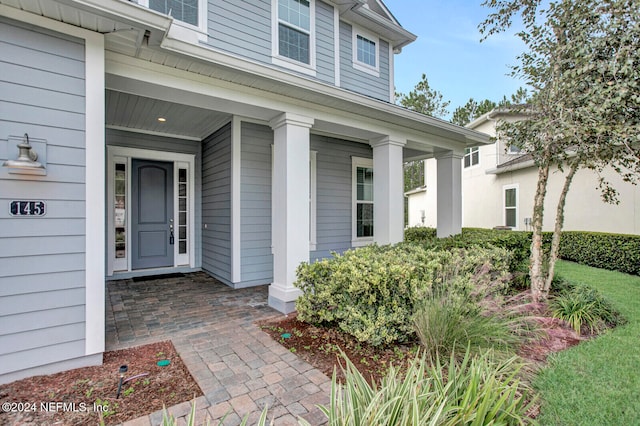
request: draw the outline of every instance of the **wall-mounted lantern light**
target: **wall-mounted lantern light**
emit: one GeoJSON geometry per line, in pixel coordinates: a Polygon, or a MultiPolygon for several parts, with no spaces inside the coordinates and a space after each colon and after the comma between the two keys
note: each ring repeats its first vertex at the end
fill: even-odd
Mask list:
{"type": "Polygon", "coordinates": [[[10,169],[10,173],[27,174],[46,175],[46,170],[43,164],[37,161],[38,159],[38,154],[33,150],[29,141],[29,137],[27,133],[25,133],[22,142],[18,143],[17,146],[19,150],[18,158],[14,160],[8,160],[3,163],[3,167],[6,167],[10,169]]]}

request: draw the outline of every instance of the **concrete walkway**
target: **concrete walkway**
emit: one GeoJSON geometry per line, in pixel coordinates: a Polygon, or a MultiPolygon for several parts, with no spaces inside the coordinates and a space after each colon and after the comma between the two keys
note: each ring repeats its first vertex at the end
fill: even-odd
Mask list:
{"type": "MultiPolygon", "coordinates": [[[[211,418],[211,425],[218,425],[220,419],[227,413],[224,425],[237,425],[245,415],[249,415],[248,425],[254,424],[265,405],[269,407],[269,420],[274,419],[274,425],[297,425],[298,416],[315,425],[326,424],[325,417],[315,405],[320,404],[327,405],[330,392],[330,379],[274,341],[253,323],[258,320],[282,315],[267,306],[267,286],[234,290],[203,273],[194,273],[176,277],[154,279],[136,282],[131,279],[107,282],[106,320],[107,326],[107,351],[170,339],[205,395],[196,400],[198,425],[211,418]]],[[[125,422],[125,426],[161,424],[162,412],[125,422]]],[[[185,402],[168,409],[183,425],[190,408],[190,402],[185,402]]]]}

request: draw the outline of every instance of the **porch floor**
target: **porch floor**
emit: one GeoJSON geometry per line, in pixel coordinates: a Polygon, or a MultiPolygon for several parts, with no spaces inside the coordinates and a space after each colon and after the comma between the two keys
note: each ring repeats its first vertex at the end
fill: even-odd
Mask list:
{"type": "MultiPolygon", "coordinates": [[[[186,366],[204,393],[196,402],[199,425],[207,416],[214,424],[228,412],[224,425],[237,425],[245,415],[250,414],[248,424],[254,424],[264,406],[269,406],[269,419],[275,419],[275,425],[297,425],[297,417],[302,417],[314,425],[325,424],[325,417],[315,405],[328,403],[330,380],[323,374],[274,341],[253,323],[258,320],[281,315],[267,305],[268,288],[265,286],[234,290],[201,272],[169,277],[137,281],[130,279],[106,282],[106,350],[114,350],[164,340],[171,340],[186,366]]],[[[162,415],[160,411],[124,424],[128,426],[160,424],[162,415]]],[[[177,418],[185,418],[190,408],[190,402],[185,402],[168,409],[177,418]]]]}

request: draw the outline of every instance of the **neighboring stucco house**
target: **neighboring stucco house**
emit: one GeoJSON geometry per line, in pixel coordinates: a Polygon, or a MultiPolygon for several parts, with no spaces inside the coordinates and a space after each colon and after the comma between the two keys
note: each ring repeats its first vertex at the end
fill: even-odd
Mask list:
{"type": "MultiPolygon", "coordinates": [[[[467,148],[463,160],[462,184],[463,192],[463,226],[484,228],[507,227],[516,230],[531,230],[531,221],[537,177],[537,169],[528,155],[499,139],[493,144],[467,148]]],[[[598,187],[598,174],[590,170],[580,170],[574,178],[566,200],[564,230],[574,230],[631,234],[640,234],[640,201],[640,188],[624,181],[614,170],[606,170],[603,175],[619,192],[620,205],[603,203],[598,187]]],[[[425,166],[426,185],[406,194],[409,198],[409,226],[436,226],[436,208],[437,179],[434,175],[435,163],[427,159],[425,166]]],[[[553,167],[550,177],[546,197],[543,230],[553,231],[558,198],[564,182],[564,174],[553,167]]],[[[497,123],[501,120],[520,120],[525,118],[505,110],[494,110],[473,121],[467,127],[495,137],[497,123]]]]}
{"type": "MultiPolygon", "coordinates": [[[[409,158],[436,158],[440,174],[458,176],[465,148],[490,142],[486,135],[394,106],[393,56],[416,38],[399,24],[382,2],[374,0],[233,0],[178,0],[170,2],[151,0],[0,0],[0,382],[101,362],[105,344],[105,280],[177,272],[204,271],[235,288],[269,284],[269,305],[283,312],[291,312],[299,292],[293,285],[298,264],[368,243],[393,243],[403,240],[402,162],[409,158]]],[[[438,188],[442,197],[439,228],[442,235],[460,232],[460,181],[442,179],[438,188]]]]}

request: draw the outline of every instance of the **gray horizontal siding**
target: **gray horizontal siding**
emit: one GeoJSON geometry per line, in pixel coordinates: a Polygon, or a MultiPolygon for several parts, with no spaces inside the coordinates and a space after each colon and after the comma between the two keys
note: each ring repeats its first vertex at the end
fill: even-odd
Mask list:
{"type": "Polygon", "coordinates": [[[15,156],[18,152],[13,139],[9,142],[7,135],[20,136],[27,132],[31,138],[46,140],[47,176],[29,176],[9,173],[6,168],[0,168],[0,375],[84,356],[85,352],[85,149],[85,115],[84,42],[57,33],[0,18],[0,163],[15,156]],[[44,200],[47,207],[44,217],[12,217],[8,214],[11,199],[29,199],[44,200]]]}
{"type": "Polygon", "coordinates": [[[0,355],[0,375],[10,373],[18,370],[13,367],[17,365],[34,366],[41,366],[72,359],[71,354],[79,354],[78,357],[83,355],[85,350],[85,343],[84,339],[72,340],[72,336],[65,336],[63,342],[48,345],[44,347],[35,348],[28,350],[14,352],[4,355],[0,355]]]}
{"type": "Polygon", "coordinates": [[[246,57],[250,59],[265,63],[271,63],[271,0],[263,0],[248,2],[241,0],[209,0],[208,5],[208,44],[218,49],[246,57]]]}
{"type": "Polygon", "coordinates": [[[203,255],[202,264],[203,269],[224,280],[230,282],[232,277],[231,246],[231,125],[228,124],[208,138],[203,143],[203,158],[202,217],[203,223],[207,225],[207,229],[203,229],[202,234],[203,255]]]}
{"type": "Polygon", "coordinates": [[[378,48],[379,70],[379,77],[364,72],[353,67],[353,53],[352,26],[344,22],[340,22],[340,65],[341,87],[370,97],[388,102],[390,102],[390,84],[388,44],[385,40],[380,40],[378,48]]]}
{"type": "Polygon", "coordinates": [[[242,123],[241,153],[241,282],[253,281],[257,284],[271,283],[273,274],[273,257],[271,253],[271,185],[272,177],[271,168],[272,162],[271,158],[272,152],[273,132],[269,127],[250,123],[242,123]]]}
{"type": "Polygon", "coordinates": [[[343,252],[351,247],[352,227],[352,156],[367,158],[372,158],[372,149],[369,145],[330,138],[316,135],[311,135],[311,149],[317,151],[316,192],[316,235],[317,241],[316,250],[310,253],[311,261],[330,256],[331,251],[343,252]]]}
{"type": "Polygon", "coordinates": [[[335,84],[334,27],[333,7],[321,1],[317,1],[316,6],[316,75],[319,80],[332,84],[335,84]]]}
{"type": "Polygon", "coordinates": [[[0,317],[0,326],[4,332],[4,335],[8,335],[20,333],[27,331],[37,330],[41,328],[43,324],[47,324],[49,328],[79,323],[83,323],[85,319],[85,310],[84,305],[79,305],[75,306],[67,306],[60,308],[55,308],[33,312],[19,313],[11,316],[11,321],[5,318],[0,317]]]}
{"type": "Polygon", "coordinates": [[[202,242],[200,230],[202,229],[202,220],[201,211],[202,196],[201,146],[200,142],[159,136],[112,129],[106,129],[106,145],[153,150],[158,151],[171,152],[195,155],[195,171],[194,169],[195,180],[194,184],[195,190],[195,198],[194,202],[195,208],[194,216],[195,238],[195,266],[200,267],[202,260],[202,242]]]}
{"type": "Polygon", "coordinates": [[[66,271],[54,273],[50,272],[45,273],[6,277],[0,277],[0,296],[8,296],[62,290],[72,288],[84,288],[83,281],[84,270],[79,271],[66,271]]]}
{"type": "MultiPolygon", "coordinates": [[[[206,44],[217,49],[255,61],[271,65],[272,49],[272,25],[271,0],[263,0],[248,2],[241,0],[208,0],[208,39],[206,44]]],[[[333,7],[321,1],[316,1],[316,79],[333,85],[335,78],[334,35],[333,7]]]]}

